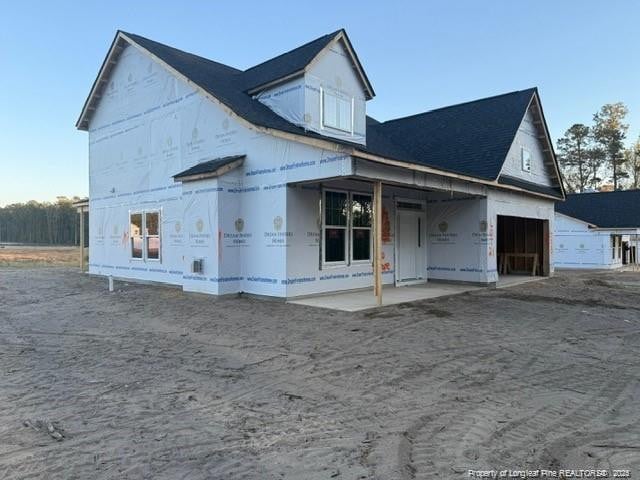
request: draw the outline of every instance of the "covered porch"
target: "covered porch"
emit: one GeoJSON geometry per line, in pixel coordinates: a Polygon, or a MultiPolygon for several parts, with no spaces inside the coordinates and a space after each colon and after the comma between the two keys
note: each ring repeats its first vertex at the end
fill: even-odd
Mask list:
{"type": "Polygon", "coordinates": [[[289,184],[287,191],[287,233],[290,237],[287,252],[287,279],[286,296],[291,302],[319,306],[333,305],[337,308],[348,311],[460,293],[495,284],[496,278],[494,225],[488,220],[487,187],[473,183],[425,173],[418,173],[357,160],[352,176],[289,184]],[[442,281],[428,283],[429,279],[442,281]]]}

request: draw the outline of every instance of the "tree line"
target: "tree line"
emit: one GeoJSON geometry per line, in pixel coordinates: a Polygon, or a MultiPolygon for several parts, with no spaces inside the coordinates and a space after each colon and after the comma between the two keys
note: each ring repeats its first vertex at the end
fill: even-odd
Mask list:
{"type": "Polygon", "coordinates": [[[629,126],[625,121],[629,109],[621,102],[605,105],[593,115],[592,125],[578,123],[571,126],[557,142],[558,160],[561,167],[567,190],[571,192],[580,192],[609,189],[615,190],[640,188],[640,137],[630,145],[626,145],[629,126]]]}
{"type": "Polygon", "coordinates": [[[72,203],[80,198],[58,197],[56,202],[43,202],[31,201],[24,203],[18,203],[0,207],[0,243],[17,243],[63,245],[79,245],[79,216],[76,209],[72,203]]]}

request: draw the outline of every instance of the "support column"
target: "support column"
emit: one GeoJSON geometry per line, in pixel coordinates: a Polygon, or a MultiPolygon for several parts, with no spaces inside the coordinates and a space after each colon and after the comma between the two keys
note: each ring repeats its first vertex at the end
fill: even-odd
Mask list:
{"type": "Polygon", "coordinates": [[[81,272],[85,271],[84,248],[85,239],[84,236],[84,208],[80,206],[79,210],[80,218],[80,260],[81,272]]]}
{"type": "Polygon", "coordinates": [[[382,185],[381,181],[374,182],[373,201],[373,220],[374,226],[373,230],[374,236],[374,260],[373,264],[374,270],[374,294],[377,298],[377,305],[382,306],[382,185]]]}

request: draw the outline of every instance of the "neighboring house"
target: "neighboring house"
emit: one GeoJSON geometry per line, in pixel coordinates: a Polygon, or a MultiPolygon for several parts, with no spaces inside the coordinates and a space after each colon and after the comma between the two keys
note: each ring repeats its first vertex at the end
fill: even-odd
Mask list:
{"type": "Polygon", "coordinates": [[[366,103],[375,93],[344,29],[325,36],[243,71],[131,34],[118,31],[76,125],[89,133],[90,211],[90,273],[183,285],[184,290],[219,294],[242,292],[279,297],[289,297],[372,286],[373,279],[372,184],[382,181],[381,227],[377,235],[382,244],[382,282],[399,286],[433,279],[491,284],[498,280],[498,254],[525,253],[531,256],[513,259],[514,267],[527,272],[535,260],[541,276],[553,273],[549,232],[553,230],[554,202],[565,196],[537,90],[518,91],[381,123],[366,115],[366,103]]]}
{"type": "Polygon", "coordinates": [[[557,202],[556,207],[555,230],[555,265],[559,268],[617,268],[630,263],[638,263],[637,254],[640,241],[640,190],[626,190],[573,194],[566,195],[566,202],[557,202]]]}

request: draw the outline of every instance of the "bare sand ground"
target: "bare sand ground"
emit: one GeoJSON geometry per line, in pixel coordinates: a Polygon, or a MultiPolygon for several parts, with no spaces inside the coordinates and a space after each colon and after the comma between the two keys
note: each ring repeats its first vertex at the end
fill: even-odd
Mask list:
{"type": "Polygon", "coordinates": [[[0,267],[24,267],[47,266],[79,266],[80,261],[79,254],[79,247],[55,246],[29,246],[7,245],[0,245],[0,267]]]}
{"type": "Polygon", "coordinates": [[[506,289],[489,290],[358,313],[343,313],[247,298],[219,298],[184,293],[177,288],[119,283],[113,294],[106,292],[106,280],[59,268],[0,268],[0,479],[384,479],[467,478],[467,469],[510,468],[631,468],[633,479],[640,471],[640,272],[559,274],[556,278],[506,289]]]}

